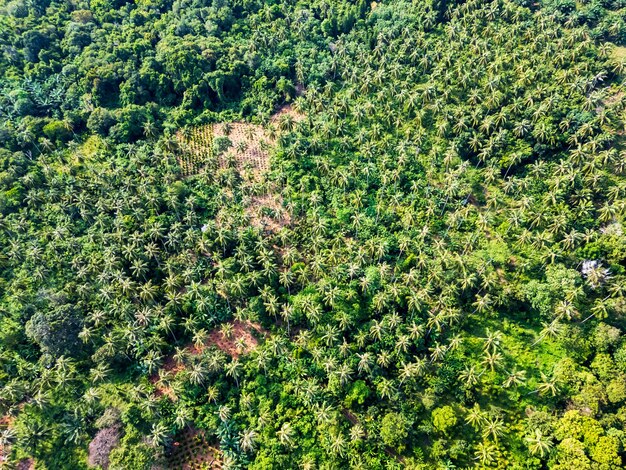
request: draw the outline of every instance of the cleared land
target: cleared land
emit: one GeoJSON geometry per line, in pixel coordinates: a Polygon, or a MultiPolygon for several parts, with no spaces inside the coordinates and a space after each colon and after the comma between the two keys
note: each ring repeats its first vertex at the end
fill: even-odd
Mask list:
{"type": "Polygon", "coordinates": [[[203,431],[197,429],[192,427],[188,427],[181,433],[177,435],[173,444],[171,453],[167,458],[167,468],[173,470],[205,470],[222,469],[220,458],[221,453],[217,445],[209,443],[203,431]]]}
{"type": "MultiPolygon", "coordinates": [[[[181,169],[182,175],[186,177],[208,171],[226,171],[233,168],[241,178],[251,186],[265,182],[265,178],[270,170],[270,151],[280,132],[291,132],[304,117],[288,104],[280,108],[271,118],[267,127],[245,122],[222,123],[183,129],[176,134],[178,147],[177,158],[181,169]]],[[[266,184],[262,193],[244,199],[244,211],[252,226],[271,232],[275,232],[291,223],[291,216],[284,206],[279,188],[274,185],[266,184]]],[[[219,214],[216,220],[219,224],[219,214]]]]}

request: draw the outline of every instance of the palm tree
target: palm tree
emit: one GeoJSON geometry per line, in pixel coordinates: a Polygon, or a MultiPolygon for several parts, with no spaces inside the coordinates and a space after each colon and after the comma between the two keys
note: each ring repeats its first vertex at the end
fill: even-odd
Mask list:
{"type": "Polygon", "coordinates": [[[438,361],[442,359],[445,355],[447,351],[447,347],[438,343],[435,343],[434,347],[430,348],[429,350],[431,353],[431,363],[435,361],[438,361]]]}
{"type": "Polygon", "coordinates": [[[471,425],[474,429],[478,429],[480,427],[485,423],[486,419],[485,413],[480,409],[480,405],[476,402],[473,407],[469,410],[467,415],[465,419],[466,422],[471,425]]]}
{"type": "Polygon", "coordinates": [[[144,122],[143,127],[143,131],[145,136],[149,138],[155,137],[156,133],[156,126],[153,120],[148,120],[144,122]]]}
{"type": "Polygon", "coordinates": [[[216,403],[219,396],[219,390],[216,386],[212,385],[208,387],[207,388],[207,393],[206,391],[207,400],[216,403]]]}
{"type": "Polygon", "coordinates": [[[333,454],[338,455],[342,457],[344,456],[347,444],[345,439],[343,435],[339,431],[330,437],[330,449],[333,454]]]}
{"type": "Polygon", "coordinates": [[[221,421],[224,422],[228,421],[228,420],[231,416],[231,408],[227,405],[223,404],[225,405],[221,405],[218,409],[218,416],[221,421]]]}
{"type": "Polygon", "coordinates": [[[492,351],[486,350],[484,354],[484,358],[482,362],[483,364],[488,365],[492,372],[494,371],[495,367],[499,365],[502,362],[503,358],[502,354],[496,351],[492,351]]]}
{"type": "Polygon", "coordinates": [[[153,424],[151,431],[148,438],[151,444],[155,447],[162,447],[166,445],[169,440],[169,430],[167,426],[161,422],[153,424]]]}
{"type": "Polygon", "coordinates": [[[191,409],[187,407],[179,407],[176,411],[175,422],[174,420],[176,426],[179,430],[182,429],[186,426],[191,422],[192,414],[191,409]]]}
{"type": "Polygon", "coordinates": [[[254,451],[255,446],[256,442],[257,434],[254,430],[248,430],[250,429],[242,431],[239,435],[240,437],[240,443],[241,449],[245,452],[249,452],[254,451]]]}
{"type": "Polygon", "coordinates": [[[356,355],[359,359],[357,367],[359,373],[364,373],[368,374],[371,370],[373,362],[372,354],[368,352],[358,353],[356,355]]]}
{"type": "Polygon", "coordinates": [[[553,446],[552,439],[548,437],[545,437],[540,429],[535,429],[534,434],[530,436],[525,437],[524,441],[525,440],[528,446],[530,453],[534,455],[539,454],[542,458],[551,451],[553,446]]]}
{"type": "Polygon", "coordinates": [[[352,369],[349,364],[345,363],[338,368],[337,374],[339,378],[340,384],[343,386],[347,384],[350,380],[352,377],[352,373],[353,373],[352,369]]]}
{"type": "Polygon", "coordinates": [[[541,377],[542,381],[538,385],[536,392],[541,394],[545,394],[549,392],[554,398],[559,391],[555,380],[548,377],[542,372],[541,377]]]}
{"type": "Polygon", "coordinates": [[[337,286],[334,286],[327,289],[324,294],[324,302],[333,309],[336,304],[337,300],[339,300],[341,292],[337,286]]]}
{"type": "Polygon", "coordinates": [[[491,464],[495,462],[498,451],[496,446],[489,442],[483,442],[479,443],[474,454],[475,455],[475,459],[480,461],[482,465],[486,466],[491,464]]]}
{"type": "Polygon", "coordinates": [[[545,322],[541,322],[543,327],[540,333],[538,338],[531,346],[535,345],[545,338],[547,337],[558,338],[558,337],[562,331],[562,326],[558,320],[554,320],[549,323],[545,322]]]}
{"type": "Polygon", "coordinates": [[[277,435],[281,444],[289,447],[293,444],[293,440],[295,432],[289,422],[284,422],[277,433],[277,435]]]}
{"type": "Polygon", "coordinates": [[[485,420],[483,424],[483,438],[492,437],[497,444],[498,438],[502,436],[504,433],[505,426],[501,419],[497,418],[491,418],[485,420]]]}
{"type": "Polygon", "coordinates": [[[377,356],[377,360],[376,361],[378,365],[384,368],[387,368],[391,364],[392,356],[390,352],[386,350],[382,350],[377,356]]]}
{"type": "Polygon", "coordinates": [[[235,381],[238,388],[239,386],[239,378],[241,373],[242,367],[240,363],[237,359],[233,359],[230,363],[226,364],[225,369],[226,375],[233,378],[235,381]]]}
{"type": "Polygon", "coordinates": [[[515,371],[509,374],[507,378],[503,384],[503,387],[508,388],[514,385],[517,386],[521,385],[525,383],[525,379],[526,371],[522,370],[523,371],[515,371]]]}
{"type": "Polygon", "coordinates": [[[191,369],[189,371],[189,378],[192,384],[197,385],[201,385],[207,378],[207,370],[201,363],[197,363],[192,365],[191,369]]]}
{"type": "Polygon", "coordinates": [[[381,398],[385,399],[392,399],[397,392],[393,381],[385,378],[381,378],[377,385],[377,389],[379,394],[381,398]]]}
{"type": "Polygon", "coordinates": [[[409,336],[412,340],[416,341],[420,339],[424,333],[425,332],[425,328],[423,324],[416,324],[414,321],[408,328],[409,332],[409,336]]]}
{"type": "Polygon", "coordinates": [[[4,429],[0,433],[0,451],[6,456],[8,447],[14,443],[17,437],[17,434],[14,428],[9,427],[4,429]]]}
{"type": "Polygon", "coordinates": [[[162,358],[159,353],[155,350],[150,350],[147,354],[143,359],[142,363],[146,370],[148,374],[152,374],[156,372],[159,368],[161,364],[162,358]]]}
{"type": "Polygon", "coordinates": [[[24,427],[19,430],[18,435],[18,444],[22,447],[28,450],[34,454],[36,454],[40,446],[44,442],[50,431],[50,429],[42,423],[31,420],[27,420],[24,427]]]}
{"type": "Polygon", "coordinates": [[[329,347],[336,343],[339,335],[339,332],[336,326],[332,324],[329,324],[324,327],[320,327],[320,332],[324,333],[319,338],[329,347]]]}
{"type": "Polygon", "coordinates": [[[480,376],[476,371],[476,366],[469,366],[464,369],[459,375],[459,379],[463,381],[468,388],[470,388],[477,384],[480,376]]]}
{"type": "Polygon", "coordinates": [[[197,349],[201,349],[204,345],[208,337],[208,332],[203,328],[196,331],[194,331],[192,340],[194,344],[194,345],[197,349]]]}
{"type": "Polygon", "coordinates": [[[500,331],[491,332],[488,328],[486,338],[484,338],[484,350],[492,349],[494,352],[502,340],[503,336],[500,331]]]}

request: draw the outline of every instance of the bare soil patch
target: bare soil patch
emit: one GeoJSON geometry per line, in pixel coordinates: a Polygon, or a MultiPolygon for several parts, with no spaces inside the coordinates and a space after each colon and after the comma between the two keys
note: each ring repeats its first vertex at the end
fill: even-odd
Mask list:
{"type": "Polygon", "coordinates": [[[213,444],[209,443],[204,432],[192,427],[188,427],[175,438],[170,455],[167,458],[167,468],[174,470],[194,470],[221,469],[222,465],[220,460],[221,454],[218,444],[213,444]]]}
{"type": "Polygon", "coordinates": [[[259,341],[253,333],[254,331],[258,335],[264,336],[268,333],[258,324],[246,321],[247,322],[235,321],[229,322],[232,327],[232,334],[226,337],[221,330],[217,329],[210,332],[206,345],[209,346],[215,346],[228,354],[234,358],[238,358],[241,354],[247,354],[257,347],[259,341]]]}
{"type": "Polygon", "coordinates": [[[184,366],[176,361],[173,357],[169,356],[166,359],[164,364],[157,374],[152,375],[149,379],[151,383],[155,386],[155,397],[167,396],[172,401],[177,401],[178,398],[174,390],[170,387],[165,379],[167,376],[174,377],[179,372],[183,370],[184,366]]]}
{"type": "MultiPolygon", "coordinates": [[[[184,349],[191,356],[199,355],[207,348],[214,346],[234,358],[238,358],[242,355],[248,354],[258,346],[260,337],[265,337],[270,333],[262,328],[260,324],[248,321],[233,320],[225,323],[226,328],[217,328],[210,331],[204,344],[199,347],[193,344],[188,344],[184,349]],[[223,331],[230,332],[225,335],[223,331]]],[[[172,402],[178,399],[173,389],[168,386],[168,381],[163,378],[173,379],[180,371],[185,369],[185,365],[176,361],[172,356],[168,356],[159,372],[150,376],[149,380],[155,388],[155,397],[167,396],[172,402]]]]}
{"type": "Polygon", "coordinates": [[[296,110],[292,104],[288,104],[279,108],[275,114],[274,113],[270,119],[271,123],[276,125],[282,130],[289,130],[287,127],[304,120],[305,116],[296,110]]]}
{"type": "MultiPolygon", "coordinates": [[[[271,118],[267,127],[245,122],[221,123],[178,130],[176,135],[178,160],[183,176],[188,176],[206,171],[210,171],[234,169],[243,179],[248,184],[262,183],[270,169],[270,150],[276,143],[278,133],[291,131],[305,118],[291,105],[284,105],[271,118]],[[219,150],[220,145],[227,146],[226,150],[219,150]]],[[[291,216],[284,207],[279,188],[266,188],[263,195],[257,195],[246,200],[244,210],[252,226],[273,232],[291,223],[291,216]]]]}
{"type": "Polygon", "coordinates": [[[189,176],[200,172],[212,161],[213,135],[213,126],[208,125],[191,128],[180,129],[176,134],[176,142],[178,146],[177,157],[183,176],[189,176]]]}
{"type": "Polygon", "coordinates": [[[224,123],[218,124],[213,127],[214,138],[227,138],[231,144],[230,148],[218,157],[218,166],[222,169],[229,168],[233,166],[241,173],[247,170],[252,172],[255,179],[260,180],[263,173],[269,172],[269,147],[273,142],[267,136],[262,126],[254,124],[242,122],[236,122],[232,123],[224,123]]]}

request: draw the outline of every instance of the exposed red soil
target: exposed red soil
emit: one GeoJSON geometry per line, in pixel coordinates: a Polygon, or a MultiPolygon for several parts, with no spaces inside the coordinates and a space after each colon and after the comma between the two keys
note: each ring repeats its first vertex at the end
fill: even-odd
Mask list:
{"type": "MultiPolygon", "coordinates": [[[[219,328],[209,332],[208,337],[204,344],[200,348],[193,344],[189,344],[184,348],[189,355],[198,355],[202,353],[204,349],[214,346],[223,351],[235,359],[252,351],[258,345],[259,341],[256,336],[266,337],[269,333],[257,323],[246,321],[233,320],[228,324],[232,325],[232,331],[229,337],[226,337],[219,328]]],[[[161,380],[162,376],[168,374],[173,378],[181,371],[184,370],[184,365],[177,362],[172,356],[168,356],[159,372],[152,375],[149,379],[151,383],[155,386],[155,394],[157,397],[166,396],[173,401],[177,400],[176,395],[172,389],[166,385],[165,381],[161,380]]]]}
{"type": "Polygon", "coordinates": [[[304,120],[305,116],[297,111],[290,103],[279,108],[276,113],[273,114],[269,122],[279,125],[285,120],[285,116],[287,116],[295,122],[300,122],[304,120]]]}
{"type": "Polygon", "coordinates": [[[204,432],[192,427],[189,427],[177,436],[175,441],[172,446],[172,450],[167,459],[167,468],[175,470],[194,470],[217,469],[223,468],[221,467],[219,444],[210,444],[206,438],[204,432]]]}
{"type": "Polygon", "coordinates": [[[246,354],[252,351],[258,345],[258,341],[252,333],[254,331],[263,336],[267,333],[260,325],[252,322],[235,320],[230,322],[233,328],[232,333],[229,338],[225,337],[219,329],[210,331],[206,346],[215,346],[236,359],[242,354],[246,354]],[[238,349],[239,345],[243,346],[243,349],[238,349]],[[239,341],[241,339],[244,341],[239,341]]]}

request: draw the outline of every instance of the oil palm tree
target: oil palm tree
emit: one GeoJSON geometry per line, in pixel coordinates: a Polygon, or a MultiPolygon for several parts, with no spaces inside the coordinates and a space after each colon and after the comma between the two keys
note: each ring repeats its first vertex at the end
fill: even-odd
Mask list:
{"type": "Polygon", "coordinates": [[[477,459],[483,466],[487,466],[493,464],[496,460],[498,453],[498,449],[494,444],[487,441],[483,441],[477,445],[476,450],[474,453],[476,461],[477,459]]]}
{"type": "Polygon", "coordinates": [[[525,437],[525,441],[531,454],[535,455],[539,454],[542,459],[547,454],[549,454],[553,446],[551,438],[544,436],[541,430],[537,428],[535,429],[533,434],[525,437]]]}
{"type": "Polygon", "coordinates": [[[281,425],[280,429],[276,433],[280,443],[285,446],[290,447],[292,446],[294,442],[295,432],[292,426],[289,422],[286,422],[281,425]]]}
{"type": "Polygon", "coordinates": [[[254,430],[248,429],[243,431],[239,435],[239,440],[241,448],[244,452],[251,452],[255,450],[256,442],[257,438],[257,434],[254,430]]]}

